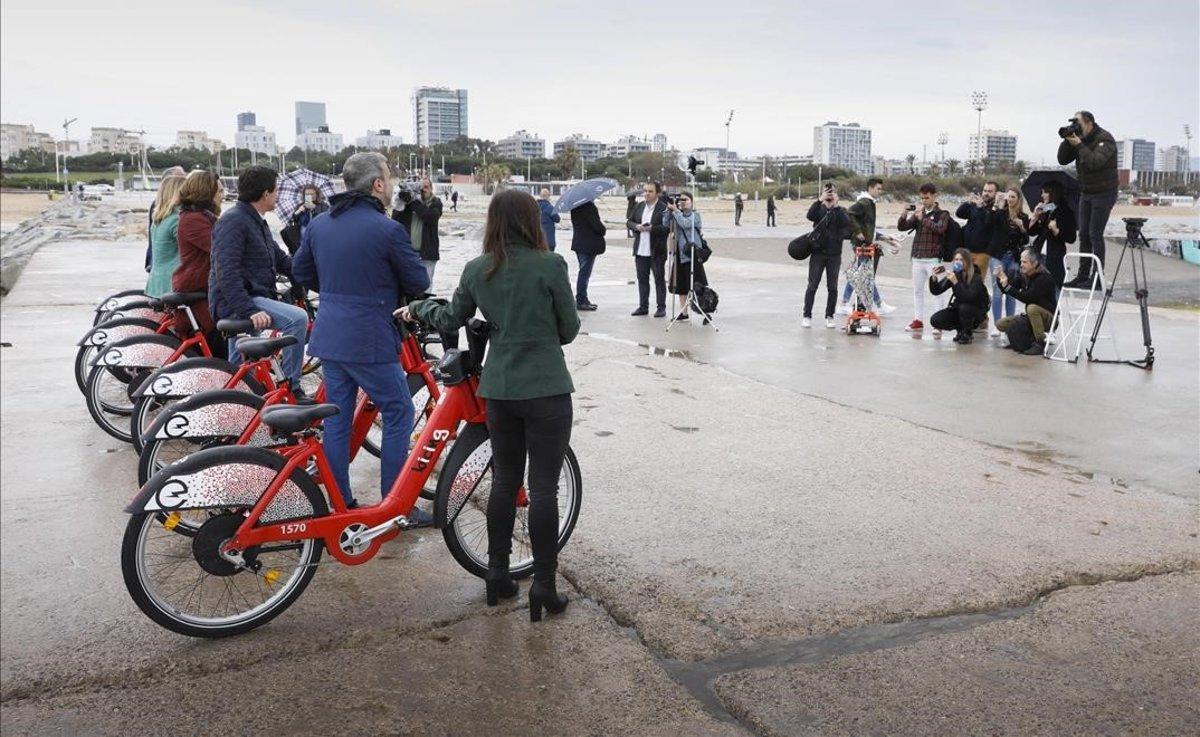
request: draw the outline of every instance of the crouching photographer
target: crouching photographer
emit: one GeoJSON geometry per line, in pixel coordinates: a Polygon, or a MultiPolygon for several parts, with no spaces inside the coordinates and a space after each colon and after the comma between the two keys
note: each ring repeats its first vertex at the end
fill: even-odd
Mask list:
{"type": "Polygon", "coordinates": [[[929,281],[929,287],[932,294],[939,295],[947,291],[953,291],[949,305],[931,315],[930,324],[937,330],[956,330],[955,343],[968,344],[972,342],[972,333],[986,318],[989,305],[989,297],[982,274],[976,269],[969,250],[961,248],[956,250],[952,263],[935,267],[929,281]]]}
{"type": "Polygon", "coordinates": [[[998,287],[1003,293],[1025,304],[1025,315],[1003,318],[997,322],[997,327],[1009,336],[1009,347],[1028,355],[1042,355],[1045,350],[1045,337],[1052,323],[1057,305],[1055,280],[1047,269],[1039,252],[1034,249],[1026,249],[1021,255],[1018,272],[1011,279],[1003,269],[998,267],[995,273],[998,287]]]}
{"type": "MultiPolygon", "coordinates": [[[[1060,165],[1075,163],[1081,191],[1077,212],[1080,253],[1095,255],[1103,268],[1105,256],[1104,231],[1118,195],[1117,154],[1115,140],[1111,134],[1096,124],[1093,113],[1079,110],[1067,124],[1058,131],[1062,140],[1056,157],[1060,165]]],[[[1063,287],[1085,288],[1091,286],[1091,259],[1082,259],[1078,275],[1063,287]]]]}

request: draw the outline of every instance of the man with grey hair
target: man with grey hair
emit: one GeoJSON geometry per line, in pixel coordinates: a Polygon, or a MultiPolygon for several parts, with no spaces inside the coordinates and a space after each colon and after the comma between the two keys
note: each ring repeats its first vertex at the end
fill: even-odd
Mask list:
{"type": "MultiPolygon", "coordinates": [[[[325,421],[324,447],[335,479],[348,506],[357,506],[349,482],[350,430],[360,386],[380,409],[384,420],[381,456],[381,492],[385,497],[405,462],[415,414],[406,376],[398,362],[401,338],[391,312],[406,303],[406,297],[425,293],[430,281],[417,252],[412,248],[407,229],[388,217],[385,210],[392,197],[392,176],[385,157],[377,152],[362,152],[348,158],[342,170],[347,191],[330,198],[330,212],[317,216],[304,231],[293,265],[294,279],[320,294],[320,307],[309,343],[309,354],[322,359],[327,397],[341,411],[325,421]]],[[[432,523],[428,514],[415,507],[409,518],[421,524],[432,523]]]]}
{"type": "Polygon", "coordinates": [[[547,245],[550,251],[556,251],[555,224],[559,223],[561,218],[550,201],[551,191],[547,188],[541,188],[540,197],[537,202],[540,212],[540,220],[542,229],[547,241],[547,245]]]}

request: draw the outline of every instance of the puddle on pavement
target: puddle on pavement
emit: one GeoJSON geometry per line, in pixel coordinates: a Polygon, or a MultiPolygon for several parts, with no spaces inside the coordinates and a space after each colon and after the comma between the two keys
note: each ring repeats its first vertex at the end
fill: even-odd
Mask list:
{"type": "Polygon", "coordinates": [[[668,348],[616,337],[609,334],[581,331],[582,335],[641,348],[647,351],[646,355],[656,355],[683,359],[695,363],[703,364],[704,362],[697,360],[691,352],[685,350],[668,348]]]}

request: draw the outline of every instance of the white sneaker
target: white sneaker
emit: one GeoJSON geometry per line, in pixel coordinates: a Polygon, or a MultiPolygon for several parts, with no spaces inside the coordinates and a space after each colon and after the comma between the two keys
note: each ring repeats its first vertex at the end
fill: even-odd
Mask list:
{"type": "Polygon", "coordinates": [[[932,337],[936,339],[938,339],[942,337],[942,331],[935,328],[932,332],[932,337]]]}
{"type": "Polygon", "coordinates": [[[1053,345],[1057,342],[1056,339],[1053,335],[1047,334],[1044,342],[1048,345],[1053,345]]]}
{"type": "Polygon", "coordinates": [[[896,307],[890,305],[884,301],[881,301],[877,306],[879,312],[883,314],[891,314],[896,311],[896,307]]]}
{"type": "Polygon", "coordinates": [[[810,318],[806,317],[802,319],[801,326],[804,328],[811,328],[812,322],[810,318]]]}
{"type": "Polygon", "coordinates": [[[835,322],[833,318],[826,318],[825,323],[825,327],[828,329],[832,329],[836,327],[835,322]]]}
{"type": "Polygon", "coordinates": [[[850,306],[848,301],[841,301],[837,309],[837,314],[849,314],[850,310],[850,306]]]}

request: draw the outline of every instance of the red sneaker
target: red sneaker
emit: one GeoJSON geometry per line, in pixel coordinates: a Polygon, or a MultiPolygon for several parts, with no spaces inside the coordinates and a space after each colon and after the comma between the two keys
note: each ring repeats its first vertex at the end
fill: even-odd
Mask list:
{"type": "Polygon", "coordinates": [[[914,319],[906,328],[906,331],[911,332],[922,331],[924,326],[922,321],[918,319],[914,319]]]}

